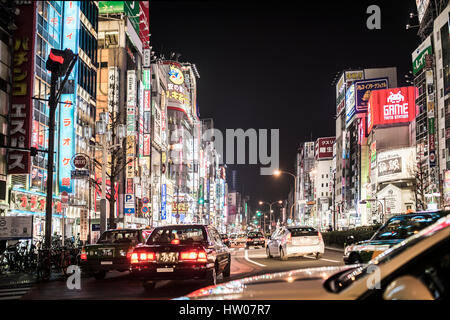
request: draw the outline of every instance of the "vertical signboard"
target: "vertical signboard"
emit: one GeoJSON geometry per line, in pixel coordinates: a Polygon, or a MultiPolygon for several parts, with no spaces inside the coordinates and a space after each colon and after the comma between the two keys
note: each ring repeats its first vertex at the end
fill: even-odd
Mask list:
{"type": "MultiPolygon", "coordinates": [[[[36,24],[36,1],[22,1],[23,5],[17,5],[20,12],[15,19],[16,25],[21,26],[14,33],[14,37],[13,48],[12,89],[9,130],[10,143],[11,147],[30,148],[31,144],[31,138],[33,107],[31,98],[33,94],[34,74],[34,59],[35,35],[34,28],[36,24]]],[[[31,170],[31,158],[29,152],[14,150],[9,150],[8,155],[7,168],[8,174],[28,174],[31,170]]]]}
{"type": "Polygon", "coordinates": [[[115,67],[109,67],[108,70],[108,110],[110,113],[114,112],[118,112],[119,96],[120,88],[119,83],[120,79],[119,74],[119,68],[114,66],[115,67]]]}
{"type": "MultiPolygon", "coordinates": [[[[72,194],[73,185],[71,179],[71,159],[75,153],[75,138],[74,115],[74,111],[77,104],[77,97],[76,93],[77,83],[78,61],[75,65],[69,77],[69,81],[73,82],[73,86],[70,86],[70,90],[61,95],[61,99],[62,103],[59,108],[60,116],[59,163],[59,192],[65,191],[72,194]]],[[[80,2],[76,1],[63,1],[64,8],[63,35],[62,47],[71,49],[74,53],[78,53],[78,34],[80,26],[79,8],[80,2]]]]}
{"type": "Polygon", "coordinates": [[[427,97],[426,95],[427,106],[428,128],[429,155],[428,159],[430,168],[435,167],[437,162],[436,159],[436,144],[435,121],[435,101],[434,78],[433,71],[434,70],[430,69],[425,71],[426,87],[427,97]]]}
{"type": "Polygon", "coordinates": [[[346,92],[345,98],[346,112],[346,127],[347,127],[353,122],[355,113],[356,113],[355,104],[355,86],[353,83],[348,89],[346,92]]]}
{"type": "Polygon", "coordinates": [[[427,37],[425,41],[420,44],[419,46],[412,54],[413,74],[415,75],[418,73],[425,67],[426,63],[426,55],[431,55],[432,53],[431,35],[427,37]]]}
{"type": "Polygon", "coordinates": [[[450,170],[448,170],[444,172],[444,185],[443,185],[444,201],[445,205],[450,205],[450,170]]]}
{"type": "Polygon", "coordinates": [[[161,220],[166,220],[167,215],[166,214],[166,200],[167,202],[166,195],[166,184],[162,184],[161,189],[161,220]]]}
{"type": "Polygon", "coordinates": [[[136,77],[136,70],[128,70],[127,73],[127,142],[126,157],[127,161],[126,176],[126,192],[132,194],[134,193],[135,160],[136,152],[136,99],[137,90],[136,77]]]}
{"type": "Polygon", "coordinates": [[[87,241],[88,237],[89,228],[88,219],[88,210],[84,208],[83,207],[80,211],[80,240],[85,241],[87,241]]]}

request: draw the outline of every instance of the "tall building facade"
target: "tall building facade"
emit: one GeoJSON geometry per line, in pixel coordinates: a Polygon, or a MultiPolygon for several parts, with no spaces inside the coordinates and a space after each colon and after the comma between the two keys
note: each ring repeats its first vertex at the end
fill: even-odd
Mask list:
{"type": "MultiPolygon", "coordinates": [[[[56,152],[55,157],[53,201],[53,213],[52,227],[54,232],[62,233],[62,215],[65,214],[65,232],[67,237],[82,232],[87,234],[80,222],[80,216],[85,215],[88,209],[89,189],[87,180],[72,179],[72,159],[75,154],[86,150],[85,128],[93,128],[95,119],[96,105],[98,1],[22,1],[17,3],[20,12],[16,17],[16,24],[21,27],[14,32],[13,60],[14,66],[10,110],[11,110],[9,143],[11,147],[34,148],[45,151],[48,147],[48,139],[49,111],[48,102],[50,87],[50,73],[46,71],[45,63],[51,49],[70,49],[78,55],[78,60],[62,93],[56,116],[55,148],[56,152]],[[69,208],[63,209],[60,196],[63,191],[70,194],[69,208]],[[13,129],[20,122],[24,130],[13,129]]],[[[39,151],[33,156],[29,152],[10,149],[8,153],[8,182],[11,193],[9,215],[34,215],[34,235],[43,234],[45,213],[47,170],[47,153],[39,151]]]]}

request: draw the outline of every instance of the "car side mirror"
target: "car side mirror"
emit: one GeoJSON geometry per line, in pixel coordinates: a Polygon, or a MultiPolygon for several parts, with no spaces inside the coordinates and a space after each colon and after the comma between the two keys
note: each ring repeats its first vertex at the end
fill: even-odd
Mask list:
{"type": "Polygon", "coordinates": [[[383,299],[386,300],[434,300],[433,296],[423,282],[418,279],[414,277],[409,275],[405,275],[398,278],[391,282],[386,289],[383,294],[383,299]]]}

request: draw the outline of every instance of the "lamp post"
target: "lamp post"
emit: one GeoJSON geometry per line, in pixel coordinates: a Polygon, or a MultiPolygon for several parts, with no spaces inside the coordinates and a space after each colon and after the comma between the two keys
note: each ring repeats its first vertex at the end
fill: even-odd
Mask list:
{"type": "MultiPolygon", "coordinates": [[[[114,142],[111,134],[107,129],[109,122],[109,117],[107,112],[101,112],[100,115],[100,120],[96,122],[96,128],[97,134],[101,135],[102,141],[101,145],[102,153],[102,188],[100,211],[101,209],[100,218],[100,232],[102,233],[107,230],[106,211],[106,170],[107,158],[110,153],[114,154],[113,150],[117,147],[122,146],[122,142],[126,135],[126,126],[123,124],[119,124],[117,129],[120,142],[119,144],[109,145],[109,144],[114,142]]],[[[114,172],[111,172],[111,201],[114,201],[114,185],[113,178],[114,172]]],[[[114,208],[111,208],[110,217],[110,221],[111,227],[114,223],[114,208]]]]}
{"type": "MultiPolygon", "coordinates": [[[[276,170],[274,173],[275,176],[278,176],[283,173],[292,176],[294,179],[294,202],[290,210],[290,219],[293,220],[293,216],[292,209],[295,205],[295,208],[298,206],[296,206],[297,202],[297,176],[294,174],[290,172],[282,170],[276,170]]],[[[294,216],[297,210],[295,209],[294,216]]]]}
{"type": "MultiPolygon", "coordinates": [[[[368,202],[377,202],[381,205],[382,209],[381,216],[381,223],[384,224],[384,220],[386,207],[386,198],[381,198],[383,199],[374,198],[376,199],[365,199],[360,201],[359,203],[361,204],[365,204],[368,202]],[[380,201],[383,200],[383,202],[380,201]]],[[[377,209],[377,214],[378,212],[378,207],[377,209]]]]}
{"type": "Polygon", "coordinates": [[[276,203],[281,204],[282,204],[282,200],[278,200],[278,201],[271,202],[273,203],[263,201],[259,201],[259,205],[268,204],[269,206],[269,229],[271,232],[272,228],[272,215],[273,211],[272,209],[272,205],[276,203]]]}

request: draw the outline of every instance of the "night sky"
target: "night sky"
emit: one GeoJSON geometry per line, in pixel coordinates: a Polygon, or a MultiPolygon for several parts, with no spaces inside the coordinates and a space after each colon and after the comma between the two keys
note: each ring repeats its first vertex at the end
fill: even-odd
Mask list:
{"type": "MultiPolygon", "coordinates": [[[[404,82],[404,76],[411,68],[411,53],[420,43],[416,28],[406,31],[405,24],[417,25],[417,18],[409,19],[409,12],[416,12],[415,1],[383,1],[345,0],[341,1],[296,1],[297,5],[290,1],[150,1],[150,42],[157,55],[164,54],[168,59],[171,52],[181,53],[179,61],[195,63],[201,76],[198,82],[198,103],[201,118],[213,118],[215,127],[225,132],[225,128],[256,128],[280,128],[280,168],[294,172],[296,150],[301,142],[323,136],[335,136],[335,87],[331,85],[337,72],[344,69],[397,66],[398,70],[398,82],[400,86],[408,85],[404,82]],[[381,7],[381,30],[370,30],[366,28],[367,7],[373,3],[381,7]]],[[[258,165],[232,165],[227,168],[237,168],[244,194],[249,195],[254,205],[260,200],[273,201],[286,198],[294,179],[286,175],[277,178],[270,176],[261,176],[258,165]]]]}

